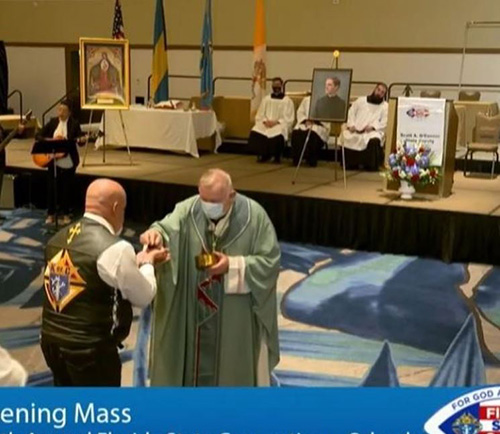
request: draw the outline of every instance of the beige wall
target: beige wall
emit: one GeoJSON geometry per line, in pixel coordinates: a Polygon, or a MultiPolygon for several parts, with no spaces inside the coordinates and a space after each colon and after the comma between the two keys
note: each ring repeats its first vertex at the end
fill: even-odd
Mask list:
{"type": "MultiPolygon", "coordinates": [[[[63,48],[17,47],[7,47],[7,56],[9,64],[9,84],[10,90],[16,89],[20,89],[23,95],[23,100],[24,110],[29,108],[33,110],[35,116],[40,119],[43,112],[53,103],[65,94],[66,90],[65,63],[65,54],[63,48]]],[[[14,108],[17,113],[19,110],[17,97],[13,97],[9,102],[9,106],[14,108]]]]}
{"type": "MultiPolygon", "coordinates": [[[[395,47],[434,47],[457,48],[462,45],[464,24],[468,20],[500,20],[500,0],[340,0],[340,4],[334,5],[332,0],[267,0],[268,46],[286,46],[395,47]]],[[[108,37],[111,31],[114,0],[66,1],[39,0],[28,1],[2,0],[0,4],[0,38],[7,42],[48,43],[76,43],[80,36],[108,37]]],[[[254,0],[213,0],[214,44],[219,45],[248,46],[252,44],[254,0]]],[[[199,45],[201,29],[204,0],[165,0],[169,43],[176,45],[199,45]]],[[[155,0],[122,0],[126,34],[132,44],[151,44],[152,28],[155,0]]],[[[477,30],[471,37],[472,46],[499,48],[500,30],[477,30]]]]}
{"type": "MultiPolygon", "coordinates": [[[[310,79],[314,67],[330,67],[332,58],[323,48],[330,46],[367,47],[343,52],[339,67],[353,68],[354,80],[379,80],[387,82],[458,82],[464,24],[468,20],[500,20],[500,0],[340,0],[340,5],[333,5],[331,0],[267,0],[268,46],[276,48],[268,52],[268,76],[280,75],[285,78],[310,79]],[[419,52],[419,48],[445,48],[442,53],[419,52]],[[370,52],[370,47],[394,47],[386,52],[370,52]],[[286,48],[296,46],[309,47],[303,51],[286,48]]],[[[32,1],[0,0],[0,39],[7,41],[11,89],[18,88],[24,92],[25,106],[34,108],[37,115],[66,92],[64,44],[77,43],[79,36],[109,37],[112,24],[114,0],[36,0],[32,1]],[[36,47],[16,46],[16,43],[36,44],[36,47]],[[52,47],[39,48],[40,44],[57,44],[52,47]]],[[[254,0],[212,0],[214,24],[214,76],[250,76],[253,54],[247,49],[252,44],[254,0]]],[[[172,47],[169,53],[170,74],[198,75],[199,49],[202,16],[205,0],[165,0],[169,41],[172,47]]],[[[155,0],[121,0],[127,36],[133,45],[150,45],[155,0]]],[[[468,55],[463,80],[470,83],[499,83],[500,55],[495,53],[468,55]]],[[[147,80],[151,66],[151,49],[134,47],[131,51],[131,86],[132,102],[136,96],[146,96],[147,80]]],[[[471,35],[471,46],[500,49],[500,28],[474,31],[471,35]]],[[[199,93],[199,81],[171,78],[170,83],[171,97],[189,97],[199,93]]],[[[247,82],[218,81],[216,94],[231,95],[248,95],[249,87],[247,82]]],[[[364,94],[369,90],[365,87],[352,89],[353,95],[364,94]]],[[[500,100],[498,93],[484,94],[483,99],[500,100]]],[[[290,85],[288,90],[304,90],[304,85],[290,85]]],[[[456,91],[443,96],[455,97],[456,91]]]]}
{"type": "MultiPolygon", "coordinates": [[[[353,78],[358,81],[379,80],[389,83],[398,82],[457,82],[461,58],[460,54],[404,53],[356,53],[344,53],[341,57],[340,67],[353,68],[353,78]]],[[[38,117],[44,110],[65,93],[65,47],[8,47],[7,54],[9,61],[11,90],[17,88],[21,89],[24,95],[25,107],[33,108],[38,117]]],[[[269,76],[280,75],[287,79],[310,79],[314,67],[331,67],[331,57],[329,53],[321,52],[285,51],[273,51],[268,54],[269,76]]],[[[464,82],[478,84],[499,83],[497,71],[500,71],[500,54],[475,54],[467,57],[464,72],[464,82]]],[[[248,77],[252,62],[252,53],[244,50],[216,50],[214,54],[214,76],[233,76],[248,77]]],[[[151,68],[152,51],[148,49],[131,49],[131,91],[132,101],[138,96],[147,97],[147,81],[151,68]]],[[[174,75],[179,74],[198,75],[199,52],[195,50],[171,50],[169,54],[170,73],[174,75]]],[[[199,79],[181,79],[170,77],[170,97],[175,98],[188,98],[199,94],[199,79]]],[[[216,84],[216,94],[250,96],[249,82],[221,80],[216,84]]],[[[500,93],[496,89],[491,92],[482,91],[482,100],[500,101],[500,93]]],[[[353,85],[351,95],[362,95],[369,92],[373,86],[353,85]]],[[[288,92],[309,90],[309,84],[290,83],[287,88],[288,92]]],[[[443,93],[446,98],[457,98],[457,90],[443,93]]],[[[18,112],[17,101],[14,97],[9,103],[18,112]]],[[[397,95],[401,94],[403,88],[399,87],[395,89],[397,95]]],[[[415,96],[419,94],[420,88],[415,88],[415,96]]]]}

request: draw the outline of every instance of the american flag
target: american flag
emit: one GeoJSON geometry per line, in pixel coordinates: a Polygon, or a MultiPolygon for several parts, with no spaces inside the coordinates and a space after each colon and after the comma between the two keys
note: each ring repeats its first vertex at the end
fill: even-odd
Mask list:
{"type": "Polygon", "coordinates": [[[114,15],[113,28],[112,35],[113,39],[125,39],[123,18],[121,8],[120,0],[116,0],[115,4],[114,15]]]}

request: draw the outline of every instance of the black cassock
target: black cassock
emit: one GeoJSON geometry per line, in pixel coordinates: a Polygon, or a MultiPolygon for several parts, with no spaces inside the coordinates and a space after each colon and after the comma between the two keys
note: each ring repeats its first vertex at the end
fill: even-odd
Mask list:
{"type": "MultiPolygon", "coordinates": [[[[312,167],[316,167],[320,151],[325,145],[325,144],[319,135],[315,132],[311,131],[304,155],[304,160],[312,167]]],[[[291,142],[293,165],[297,166],[308,134],[308,130],[303,130],[297,129],[292,132],[291,142]]]]}

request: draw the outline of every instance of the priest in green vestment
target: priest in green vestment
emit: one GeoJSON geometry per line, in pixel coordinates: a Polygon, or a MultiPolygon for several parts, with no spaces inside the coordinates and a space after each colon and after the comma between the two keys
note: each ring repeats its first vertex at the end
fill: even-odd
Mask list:
{"type": "Polygon", "coordinates": [[[180,203],[162,220],[154,223],[149,230],[141,235],[141,243],[151,248],[163,245],[170,249],[171,261],[157,268],[158,290],[155,301],[151,339],[150,374],[151,386],[269,386],[271,372],[279,360],[276,287],[280,264],[280,250],[274,228],[267,214],[258,203],[234,191],[230,176],[220,169],[210,169],[199,180],[199,194],[180,203]],[[207,268],[197,267],[196,257],[203,253],[213,253],[214,264],[207,268]]]}

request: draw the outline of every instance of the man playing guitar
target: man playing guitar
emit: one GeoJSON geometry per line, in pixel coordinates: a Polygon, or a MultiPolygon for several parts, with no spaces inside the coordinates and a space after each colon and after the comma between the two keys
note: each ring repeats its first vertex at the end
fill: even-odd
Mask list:
{"type": "MultiPolygon", "coordinates": [[[[76,171],[80,160],[77,148],[67,154],[57,154],[54,162],[49,155],[48,160],[44,166],[48,168],[47,186],[48,212],[46,223],[51,225],[55,220],[56,208],[54,189],[54,177],[51,175],[54,170],[54,163],[57,167],[57,200],[60,211],[61,218],[60,223],[64,225],[70,223],[69,210],[70,212],[70,194],[72,190],[76,171]]],[[[57,117],[51,119],[43,128],[37,136],[37,140],[76,140],[79,146],[85,145],[85,139],[82,135],[80,125],[77,120],[72,117],[68,101],[61,101],[57,108],[57,117]]]]}

